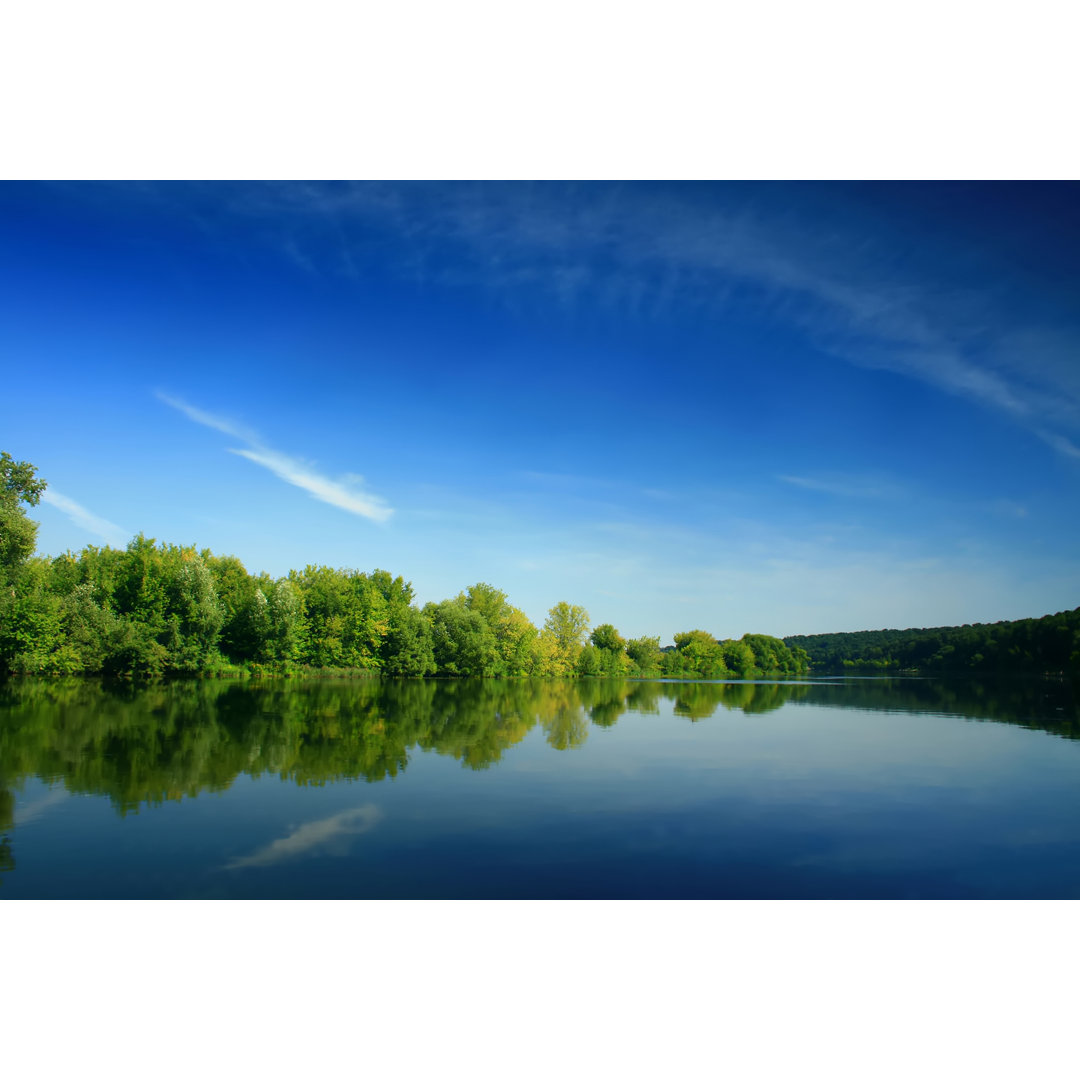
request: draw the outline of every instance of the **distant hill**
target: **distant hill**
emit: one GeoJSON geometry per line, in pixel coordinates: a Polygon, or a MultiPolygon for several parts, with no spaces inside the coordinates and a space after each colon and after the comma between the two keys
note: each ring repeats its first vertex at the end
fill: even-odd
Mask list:
{"type": "Polygon", "coordinates": [[[963,672],[1006,673],[1015,672],[1080,674],[1080,608],[1038,618],[984,624],[899,630],[890,629],[814,635],[795,635],[782,639],[791,648],[805,649],[815,673],[856,670],[875,671],[963,672]]]}

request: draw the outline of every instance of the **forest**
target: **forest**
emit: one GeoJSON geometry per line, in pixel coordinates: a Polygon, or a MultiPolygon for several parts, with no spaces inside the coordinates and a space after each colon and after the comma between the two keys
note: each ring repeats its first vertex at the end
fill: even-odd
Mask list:
{"type": "Polygon", "coordinates": [[[897,630],[893,629],[787,637],[783,639],[790,648],[805,652],[815,673],[855,672],[940,674],[951,673],[1080,673],[1080,608],[1038,618],[948,627],[897,630]]]}
{"type": "Polygon", "coordinates": [[[674,635],[674,646],[662,650],[658,636],[626,640],[610,622],[592,627],[585,608],[562,601],[553,606],[539,628],[496,587],[478,582],[452,598],[418,607],[411,583],[380,568],[369,572],[310,565],[279,578],[250,574],[238,558],[137,536],[123,549],[90,547],[53,557],[35,555],[37,524],[27,516],[26,507],[37,505],[46,485],[29,462],[17,462],[6,452],[0,455],[0,675],[100,675],[124,678],[153,678],[161,676],[342,674],[405,677],[613,677],[744,678],[762,675],[797,675],[806,671],[807,655],[772,636],[748,633],[738,640],[719,640],[700,628],[674,635]]]}

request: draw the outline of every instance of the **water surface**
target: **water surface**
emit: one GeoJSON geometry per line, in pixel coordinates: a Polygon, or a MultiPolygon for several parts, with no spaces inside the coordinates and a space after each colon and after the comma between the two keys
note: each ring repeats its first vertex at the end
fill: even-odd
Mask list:
{"type": "Polygon", "coordinates": [[[0,897],[386,897],[939,898],[1080,896],[1080,721],[1071,685],[1051,680],[997,683],[841,679],[819,681],[742,683],[518,680],[197,682],[109,688],[86,681],[13,681],[0,688],[0,897]]]}

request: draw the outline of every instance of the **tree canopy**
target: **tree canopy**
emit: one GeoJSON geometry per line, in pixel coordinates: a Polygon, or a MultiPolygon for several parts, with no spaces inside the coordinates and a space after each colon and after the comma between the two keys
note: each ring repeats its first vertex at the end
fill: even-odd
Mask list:
{"type": "Polygon", "coordinates": [[[37,524],[28,518],[22,503],[32,506],[37,505],[46,487],[45,482],[36,477],[36,468],[27,462],[16,462],[7,451],[0,454],[0,575],[10,575],[34,553],[36,542],[37,524]]]}
{"type": "Polygon", "coordinates": [[[1080,608],[1036,618],[990,624],[899,630],[891,629],[791,637],[784,639],[792,648],[804,650],[815,670],[826,672],[843,671],[949,673],[990,673],[1003,671],[1045,673],[1080,672],[1080,608]]]}

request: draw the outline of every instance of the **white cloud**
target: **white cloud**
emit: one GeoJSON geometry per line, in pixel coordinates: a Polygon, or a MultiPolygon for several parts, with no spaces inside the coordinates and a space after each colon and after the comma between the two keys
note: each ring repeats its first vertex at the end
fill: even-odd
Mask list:
{"type": "Polygon", "coordinates": [[[383,816],[381,811],[375,804],[369,803],[355,809],[347,811],[297,827],[289,835],[278,839],[248,855],[233,860],[226,864],[225,869],[235,869],[272,865],[282,861],[310,854],[320,848],[333,848],[335,842],[345,837],[358,835],[373,829],[383,816]]]}
{"type": "Polygon", "coordinates": [[[265,446],[255,433],[236,423],[192,406],[177,398],[158,392],[155,396],[194,422],[242,440],[248,444],[248,448],[229,448],[231,452],[265,468],[281,479],[308,492],[316,499],[362,517],[379,522],[387,521],[394,512],[380,497],[358,490],[363,478],[355,474],[348,474],[339,480],[333,480],[321,474],[309,463],[265,446]]]}
{"type": "Polygon", "coordinates": [[[61,785],[57,785],[49,790],[47,794],[35,801],[16,807],[16,825],[24,826],[44,813],[52,807],[66,801],[71,797],[69,792],[61,785]]]}
{"type": "Polygon", "coordinates": [[[394,513],[380,498],[352,490],[343,483],[334,481],[322,476],[299,460],[269,449],[231,449],[230,451],[268,469],[281,479],[307,491],[316,499],[352,513],[380,522],[387,520],[394,513]]]}
{"type": "Polygon", "coordinates": [[[804,477],[789,475],[780,475],[776,478],[785,483],[805,489],[838,496],[855,498],[885,499],[899,497],[904,492],[896,485],[879,479],[854,476],[843,476],[833,475],[822,477],[804,477]]]}
{"type": "Polygon", "coordinates": [[[250,443],[258,442],[257,436],[251,431],[236,423],[194,407],[183,401],[160,392],[155,392],[158,399],[179,411],[194,422],[250,443]]]}
{"type": "Polygon", "coordinates": [[[52,506],[66,515],[80,528],[114,546],[121,546],[127,541],[131,534],[120,526],[94,514],[78,503],[52,488],[48,488],[42,494],[41,501],[52,506]]]}

